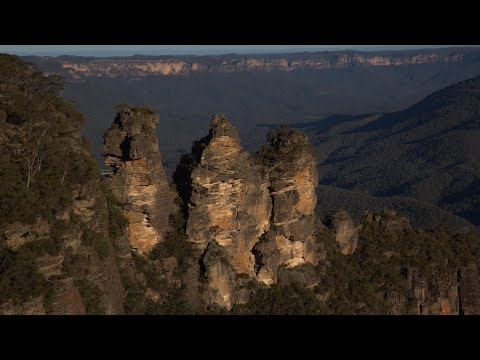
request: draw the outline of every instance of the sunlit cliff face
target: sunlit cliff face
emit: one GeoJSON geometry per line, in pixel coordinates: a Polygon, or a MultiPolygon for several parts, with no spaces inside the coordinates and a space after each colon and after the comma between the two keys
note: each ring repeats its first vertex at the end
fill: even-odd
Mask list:
{"type": "Polygon", "coordinates": [[[84,63],[66,62],[62,64],[62,70],[75,79],[80,79],[84,77],[108,77],[135,76],[157,76],[184,75],[195,72],[228,72],[255,71],[291,71],[305,69],[338,69],[347,68],[355,65],[370,66],[393,66],[415,64],[435,64],[460,62],[464,60],[464,53],[453,53],[445,55],[433,52],[413,55],[394,55],[390,56],[352,53],[336,55],[332,54],[326,55],[313,55],[309,57],[290,58],[274,57],[244,57],[238,56],[219,60],[209,60],[208,62],[180,60],[175,58],[162,60],[127,60],[97,59],[84,63]]]}

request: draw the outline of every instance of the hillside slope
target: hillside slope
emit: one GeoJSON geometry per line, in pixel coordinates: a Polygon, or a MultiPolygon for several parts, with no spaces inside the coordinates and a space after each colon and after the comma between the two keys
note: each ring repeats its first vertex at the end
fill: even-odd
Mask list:
{"type": "MultiPolygon", "coordinates": [[[[62,85],[59,78],[46,76],[14,56],[0,55],[0,281],[0,314],[124,314],[124,290],[116,258],[124,244],[121,238],[123,218],[115,211],[116,205],[109,200],[108,190],[101,181],[98,166],[90,154],[88,143],[81,135],[80,128],[84,120],[83,116],[60,96],[62,85]]],[[[127,242],[125,257],[131,256],[127,242]]]]}
{"type": "Polygon", "coordinates": [[[423,100],[403,111],[384,114],[373,114],[353,117],[349,116],[339,117],[334,121],[323,120],[313,124],[297,124],[309,133],[317,147],[320,160],[321,183],[340,187],[345,189],[367,193],[374,196],[406,196],[437,206],[464,218],[477,225],[480,224],[480,145],[480,76],[447,87],[428,96],[423,100]]]}

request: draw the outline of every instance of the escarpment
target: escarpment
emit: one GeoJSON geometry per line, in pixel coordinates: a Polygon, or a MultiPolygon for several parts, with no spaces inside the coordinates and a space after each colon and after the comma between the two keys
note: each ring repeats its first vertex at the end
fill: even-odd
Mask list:
{"type": "Polygon", "coordinates": [[[236,296],[233,292],[235,275],[244,275],[268,285],[275,283],[279,266],[293,267],[307,262],[315,263],[315,247],[313,235],[314,210],[316,205],[315,187],[317,183],[316,164],[306,136],[295,130],[283,130],[271,134],[271,143],[264,153],[250,154],[242,148],[236,129],[222,114],[213,115],[209,135],[197,143],[191,158],[189,177],[186,181],[191,184],[191,190],[186,194],[187,216],[186,233],[189,241],[193,243],[197,252],[202,254],[201,260],[205,268],[204,274],[208,284],[207,297],[217,304],[229,309],[235,301],[244,301],[245,296],[236,296]]]}
{"type": "Polygon", "coordinates": [[[169,230],[169,217],[175,210],[174,202],[175,194],[170,188],[162,164],[158,141],[155,131],[159,118],[155,113],[143,108],[123,106],[119,111],[111,128],[105,133],[104,142],[105,164],[113,169],[113,174],[107,178],[112,186],[115,195],[121,203],[129,222],[128,231],[131,246],[143,253],[147,253],[158,243],[164,241],[166,234],[169,230]]]}
{"type": "Polygon", "coordinates": [[[43,66],[57,73],[62,73],[72,80],[81,81],[89,77],[132,77],[137,78],[149,76],[185,76],[197,73],[226,73],[256,71],[270,72],[275,71],[288,72],[310,70],[318,71],[348,69],[357,68],[394,67],[431,64],[453,64],[471,61],[477,61],[479,57],[479,49],[469,48],[452,48],[433,50],[411,50],[390,52],[386,51],[370,52],[349,51],[317,52],[293,54],[263,55],[241,55],[199,56],[194,58],[179,56],[160,56],[121,58],[102,58],[88,59],[43,57],[35,60],[43,66]]]}

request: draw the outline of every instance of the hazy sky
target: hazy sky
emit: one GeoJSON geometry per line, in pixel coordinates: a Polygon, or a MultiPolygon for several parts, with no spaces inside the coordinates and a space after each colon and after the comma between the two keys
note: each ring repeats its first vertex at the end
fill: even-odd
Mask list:
{"type": "Polygon", "coordinates": [[[235,53],[268,53],[329,50],[342,50],[346,49],[359,50],[393,50],[447,47],[452,45],[0,45],[0,53],[7,53],[21,55],[49,55],[53,56],[62,55],[103,56],[126,56],[138,54],[153,55],[201,55],[235,53]]]}

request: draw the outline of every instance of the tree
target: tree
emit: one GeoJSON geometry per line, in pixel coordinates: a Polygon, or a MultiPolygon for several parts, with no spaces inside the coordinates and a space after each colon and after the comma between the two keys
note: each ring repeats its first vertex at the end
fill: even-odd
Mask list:
{"type": "Polygon", "coordinates": [[[27,165],[27,172],[26,187],[29,188],[31,182],[36,174],[40,172],[42,168],[42,163],[44,159],[44,152],[42,147],[44,138],[47,132],[47,129],[33,125],[31,127],[30,124],[27,128],[26,134],[25,161],[27,165]]]}

